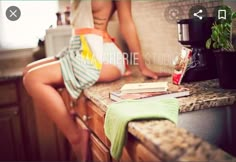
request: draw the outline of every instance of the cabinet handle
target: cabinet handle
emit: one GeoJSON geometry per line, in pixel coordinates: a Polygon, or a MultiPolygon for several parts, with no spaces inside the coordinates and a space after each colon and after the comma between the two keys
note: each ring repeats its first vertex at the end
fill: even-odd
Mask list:
{"type": "Polygon", "coordinates": [[[85,115],[83,115],[82,118],[83,121],[87,121],[92,118],[92,117],[85,115]]]}

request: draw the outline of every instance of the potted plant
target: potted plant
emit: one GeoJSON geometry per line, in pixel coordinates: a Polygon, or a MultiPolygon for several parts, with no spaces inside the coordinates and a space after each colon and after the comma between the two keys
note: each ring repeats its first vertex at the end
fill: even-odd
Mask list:
{"type": "Polygon", "coordinates": [[[232,24],[233,21],[236,17],[236,12],[232,12],[232,9],[228,6],[221,6],[217,11],[219,15],[219,10],[226,13],[226,18],[217,19],[214,23],[212,27],[212,32],[211,36],[206,42],[206,47],[209,49],[213,49],[216,59],[216,63],[219,80],[219,83],[222,88],[228,89],[232,89],[236,88],[236,71],[234,70],[236,65],[236,50],[233,44],[232,37],[232,33],[233,29],[232,24]]]}

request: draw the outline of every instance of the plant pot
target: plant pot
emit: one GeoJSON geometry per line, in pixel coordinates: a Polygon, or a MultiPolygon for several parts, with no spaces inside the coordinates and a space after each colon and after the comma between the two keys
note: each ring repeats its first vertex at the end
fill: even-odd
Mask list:
{"type": "Polygon", "coordinates": [[[217,51],[216,53],[215,51],[216,60],[217,72],[218,74],[220,87],[226,89],[236,89],[236,73],[235,69],[236,63],[236,51],[234,52],[221,51],[217,51]]]}

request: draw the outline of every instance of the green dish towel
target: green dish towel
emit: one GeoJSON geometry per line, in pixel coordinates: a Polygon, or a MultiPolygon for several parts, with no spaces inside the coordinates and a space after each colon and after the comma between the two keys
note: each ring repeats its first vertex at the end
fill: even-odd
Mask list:
{"type": "Polygon", "coordinates": [[[174,98],[165,98],[167,99],[151,100],[126,100],[119,102],[113,103],[110,105],[108,107],[105,118],[105,123],[104,125],[105,133],[107,137],[110,141],[111,143],[111,147],[110,152],[112,157],[117,160],[121,157],[123,147],[125,144],[125,140],[127,132],[126,129],[128,122],[132,120],[141,119],[167,119],[175,123],[177,123],[178,117],[178,113],[179,107],[178,100],[174,98]]]}

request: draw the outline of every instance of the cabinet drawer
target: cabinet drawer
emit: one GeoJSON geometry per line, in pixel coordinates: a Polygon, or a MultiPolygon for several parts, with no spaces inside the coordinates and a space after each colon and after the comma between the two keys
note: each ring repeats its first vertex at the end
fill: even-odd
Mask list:
{"type": "Polygon", "coordinates": [[[10,104],[18,102],[17,101],[17,97],[16,86],[14,83],[10,83],[8,84],[4,84],[0,85],[0,105],[10,104]]]}
{"type": "Polygon", "coordinates": [[[87,115],[86,102],[88,99],[83,95],[80,96],[78,100],[72,100],[72,99],[67,91],[68,90],[63,89],[60,93],[66,106],[68,111],[72,113],[76,113],[76,115],[77,115],[82,119],[86,120],[87,115]]]}
{"type": "Polygon", "coordinates": [[[76,113],[81,119],[86,117],[87,115],[87,111],[85,105],[87,104],[85,104],[88,99],[82,94],[80,96],[78,100],[73,100],[66,89],[64,88],[60,89],[58,89],[58,91],[62,97],[63,100],[68,111],[68,112],[72,113],[76,113]]]}
{"type": "Polygon", "coordinates": [[[78,161],[87,161],[86,159],[88,158],[89,150],[90,152],[89,143],[88,144],[90,136],[89,130],[86,126],[81,119],[77,118],[76,117],[76,121],[77,127],[79,131],[80,139],[79,144],[81,147],[81,148],[77,154],[78,161]]]}
{"type": "Polygon", "coordinates": [[[71,105],[74,105],[75,104],[75,111],[78,116],[87,124],[86,122],[87,122],[89,118],[87,118],[88,116],[88,112],[86,104],[88,100],[83,94],[79,97],[79,98],[77,102],[76,103],[74,102],[71,103],[75,103],[71,105]]]}
{"type": "Polygon", "coordinates": [[[108,150],[92,133],[90,137],[91,143],[90,142],[91,146],[91,153],[92,161],[99,162],[107,162],[111,161],[110,158],[109,150],[108,150]]]}
{"type": "Polygon", "coordinates": [[[86,103],[87,112],[86,123],[90,129],[91,129],[93,133],[95,133],[98,138],[108,147],[110,146],[110,145],[109,141],[105,135],[104,129],[105,113],[89,100],[86,103]]]}
{"type": "Polygon", "coordinates": [[[71,112],[72,111],[74,107],[73,107],[71,98],[68,92],[65,88],[60,88],[62,89],[58,89],[58,91],[61,96],[68,111],[71,112]]]}
{"type": "MultiPolygon", "coordinates": [[[[83,121],[87,126],[101,141],[108,147],[110,146],[109,140],[106,137],[104,132],[104,128],[105,112],[104,112],[100,109],[88,99],[83,95],[81,95],[79,99],[75,102],[74,103],[71,99],[69,102],[69,111],[74,111],[83,121]]],[[[68,105],[67,103],[66,105],[68,105]]]]}
{"type": "Polygon", "coordinates": [[[127,141],[125,147],[123,148],[123,152],[121,157],[120,162],[126,162],[141,161],[145,161],[149,162],[150,161],[161,162],[160,158],[156,155],[149,151],[143,144],[130,134],[128,134],[127,141]]]}

